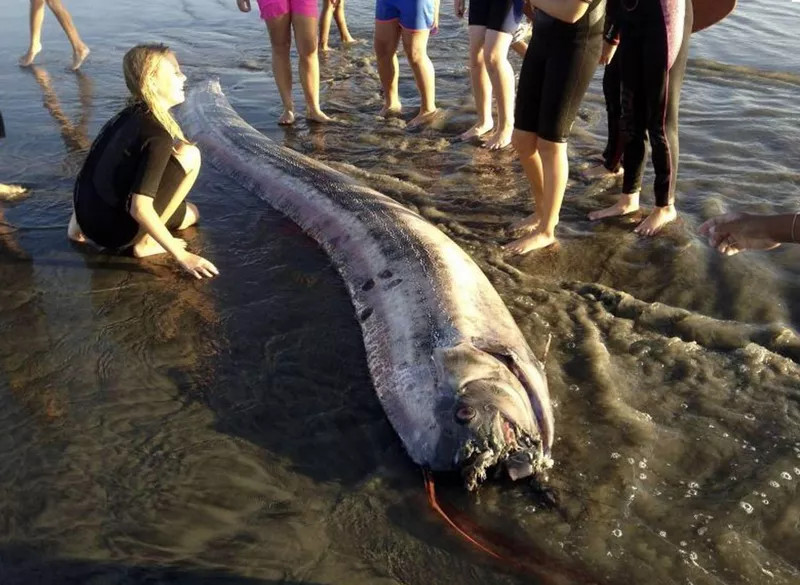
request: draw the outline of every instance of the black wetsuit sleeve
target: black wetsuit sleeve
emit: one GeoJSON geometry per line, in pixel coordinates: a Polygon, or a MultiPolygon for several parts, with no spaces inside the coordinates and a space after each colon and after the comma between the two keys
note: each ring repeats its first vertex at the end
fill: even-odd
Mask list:
{"type": "Polygon", "coordinates": [[[606,12],[604,30],[604,40],[610,44],[614,45],[619,44],[619,24],[618,20],[619,6],[619,0],[607,0],[606,5],[606,12]]]}
{"type": "Polygon", "coordinates": [[[155,198],[166,167],[172,154],[173,146],[172,138],[166,132],[162,134],[151,136],[144,141],[138,168],[131,187],[131,194],[139,194],[155,198]]]}

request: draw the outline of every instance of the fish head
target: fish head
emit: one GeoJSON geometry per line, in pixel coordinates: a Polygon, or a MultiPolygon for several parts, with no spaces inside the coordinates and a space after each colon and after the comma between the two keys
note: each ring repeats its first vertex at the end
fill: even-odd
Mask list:
{"type": "Polygon", "coordinates": [[[475,490],[486,478],[487,472],[493,468],[506,472],[513,481],[537,475],[553,464],[548,454],[552,437],[552,416],[544,377],[533,378],[516,365],[512,357],[471,347],[458,347],[441,361],[441,375],[447,379],[454,395],[445,416],[449,416],[454,428],[455,447],[454,464],[460,471],[469,490],[475,490]],[[545,388],[534,391],[527,386],[542,384],[545,388]]]}

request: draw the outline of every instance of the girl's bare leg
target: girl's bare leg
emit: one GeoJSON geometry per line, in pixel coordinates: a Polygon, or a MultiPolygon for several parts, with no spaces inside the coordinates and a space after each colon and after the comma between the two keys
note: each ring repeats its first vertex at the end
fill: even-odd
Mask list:
{"type": "Polygon", "coordinates": [[[43,24],[45,0],[30,0],[30,14],[29,18],[30,34],[30,44],[27,52],[19,60],[19,65],[25,67],[30,66],[42,48],[41,41],[41,33],[43,24]]]}
{"type": "Polygon", "coordinates": [[[321,110],[319,100],[319,87],[320,83],[317,32],[317,18],[297,14],[293,14],[291,18],[295,36],[295,41],[299,56],[299,66],[300,80],[303,88],[306,104],[306,119],[316,122],[329,123],[332,119],[321,110]]]}
{"type": "Polygon", "coordinates": [[[459,140],[464,141],[479,137],[487,133],[493,128],[492,106],[492,88],[485,60],[485,44],[486,26],[469,26],[469,56],[471,85],[478,119],[474,125],[459,136],[459,140]]]}
{"type": "Polygon", "coordinates": [[[295,120],[294,107],[292,95],[292,74],[290,57],[291,43],[291,14],[287,13],[280,16],[266,20],[266,24],[269,34],[272,51],[272,69],[284,110],[278,121],[279,125],[292,125],[295,120]]]}

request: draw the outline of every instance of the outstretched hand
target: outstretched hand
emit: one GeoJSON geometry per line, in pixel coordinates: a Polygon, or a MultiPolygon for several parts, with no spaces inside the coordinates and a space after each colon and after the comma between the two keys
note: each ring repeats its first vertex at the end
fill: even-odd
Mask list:
{"type": "Polygon", "coordinates": [[[209,278],[218,275],[219,271],[211,262],[200,256],[185,251],[178,259],[182,268],[194,276],[198,279],[205,277],[209,278]]]}
{"type": "Polygon", "coordinates": [[[250,0],[237,0],[237,5],[240,11],[245,12],[250,12],[251,8],[250,0]]]}
{"type": "Polygon", "coordinates": [[[758,216],[742,213],[728,213],[711,218],[700,226],[698,230],[700,234],[707,237],[709,245],[715,248],[721,253],[730,256],[745,250],[769,250],[778,247],[779,243],[765,233],[763,223],[758,216]]]}

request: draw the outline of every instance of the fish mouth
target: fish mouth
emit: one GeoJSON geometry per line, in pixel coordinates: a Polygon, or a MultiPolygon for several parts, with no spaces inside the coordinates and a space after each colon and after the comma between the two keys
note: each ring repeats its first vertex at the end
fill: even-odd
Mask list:
{"type": "Polygon", "coordinates": [[[552,466],[552,460],[544,454],[540,440],[533,437],[500,412],[496,412],[488,425],[483,426],[478,432],[474,432],[464,441],[456,455],[455,462],[460,469],[467,489],[474,492],[487,477],[487,473],[494,468],[499,472],[505,471],[513,482],[526,477],[538,476],[545,470],[552,466]]]}

